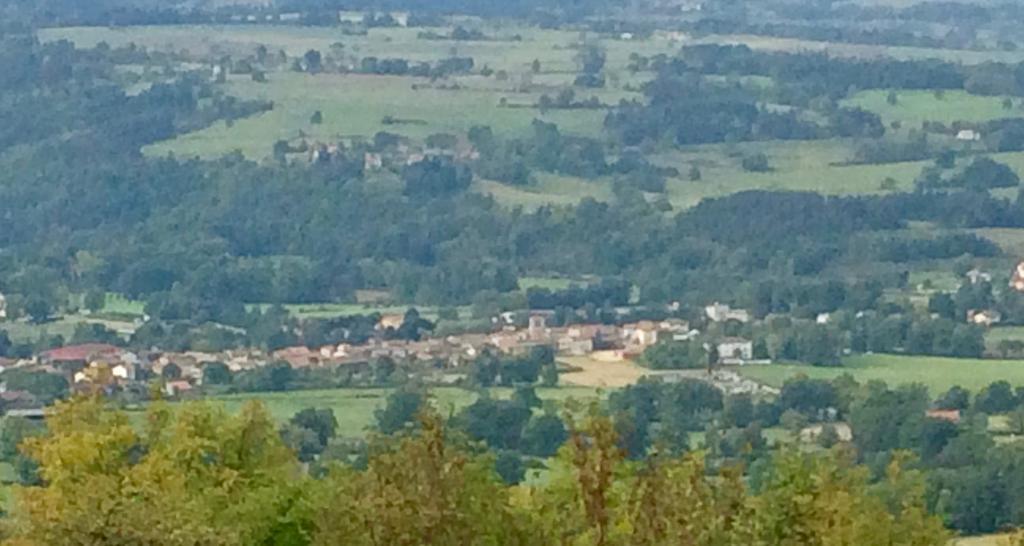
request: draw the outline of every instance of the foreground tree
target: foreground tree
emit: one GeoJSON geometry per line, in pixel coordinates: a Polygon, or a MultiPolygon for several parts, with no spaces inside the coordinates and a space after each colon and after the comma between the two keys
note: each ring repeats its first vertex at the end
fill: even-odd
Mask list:
{"type": "Polygon", "coordinates": [[[43,486],[16,488],[13,512],[7,526],[12,545],[208,545],[293,544],[297,529],[289,524],[287,512],[302,490],[303,479],[298,473],[294,458],[282,444],[270,416],[260,404],[247,405],[236,417],[204,404],[182,406],[174,411],[159,403],[150,410],[144,432],[138,432],[125,413],[112,410],[97,399],[81,399],[57,404],[48,417],[48,434],[24,442],[23,452],[38,463],[43,486]]]}

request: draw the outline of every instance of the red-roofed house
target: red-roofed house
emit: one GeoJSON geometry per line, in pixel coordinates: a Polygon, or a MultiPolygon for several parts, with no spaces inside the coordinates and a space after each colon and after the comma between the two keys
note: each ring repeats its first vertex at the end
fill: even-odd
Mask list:
{"type": "Polygon", "coordinates": [[[113,345],[94,343],[68,346],[50,350],[45,352],[40,355],[43,361],[47,363],[76,362],[86,362],[98,359],[118,357],[123,354],[124,350],[113,345]]]}

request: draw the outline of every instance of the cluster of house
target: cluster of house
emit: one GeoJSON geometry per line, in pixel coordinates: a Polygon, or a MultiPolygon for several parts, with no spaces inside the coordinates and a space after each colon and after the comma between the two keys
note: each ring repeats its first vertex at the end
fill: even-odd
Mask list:
{"type": "MultiPolygon", "coordinates": [[[[1002,315],[999,311],[991,309],[972,309],[967,311],[966,319],[968,323],[988,327],[994,326],[1002,321],[1002,315]]],[[[1013,270],[1009,283],[1010,288],[1018,292],[1024,292],[1024,262],[1020,262],[1013,270]]],[[[982,283],[991,283],[993,279],[991,274],[975,268],[969,271],[965,274],[965,282],[974,285],[982,283]]]]}
{"type": "MultiPolygon", "coordinates": [[[[646,349],[662,341],[684,341],[693,339],[700,334],[687,321],[673,318],[657,321],[642,321],[618,325],[582,324],[554,327],[549,325],[553,312],[537,311],[530,314],[527,327],[520,328],[499,319],[499,327],[491,333],[472,333],[431,338],[415,341],[374,338],[363,344],[340,344],[314,348],[299,346],[286,348],[268,353],[254,349],[240,349],[216,353],[194,352],[152,352],[138,353],[108,344],[82,344],[50,350],[31,358],[19,360],[0,360],[0,369],[17,369],[46,372],[64,376],[77,389],[94,390],[98,387],[124,386],[152,376],[163,377],[166,393],[171,396],[181,395],[202,384],[204,367],[213,362],[223,363],[233,372],[255,369],[269,363],[283,361],[298,369],[316,367],[350,367],[355,374],[369,370],[372,362],[385,358],[405,362],[421,362],[425,367],[457,371],[487,350],[509,355],[526,354],[534,347],[551,347],[562,355],[585,356],[600,352],[605,359],[618,360],[639,356],[646,349]],[[176,368],[172,373],[164,373],[172,365],[176,368]]],[[[725,338],[717,341],[718,353],[722,364],[741,364],[753,361],[753,343],[741,338],[725,338]]],[[[750,321],[749,313],[716,303],[705,310],[710,321],[750,321]]],[[[384,330],[401,324],[403,316],[388,316],[381,317],[379,329],[384,330]]]]}
{"type": "MultiPolygon", "coordinates": [[[[444,148],[424,146],[418,146],[409,142],[403,141],[387,151],[367,151],[363,153],[363,169],[368,172],[379,171],[387,167],[395,168],[407,166],[424,161],[429,158],[445,158],[459,162],[470,162],[480,158],[480,154],[474,147],[466,145],[458,145],[454,148],[444,148]]],[[[322,142],[317,140],[309,140],[303,135],[288,143],[291,150],[297,153],[305,153],[306,160],[310,163],[328,163],[344,154],[346,149],[343,144],[322,142]]],[[[354,139],[350,139],[349,145],[354,147],[357,143],[354,139]]]]}

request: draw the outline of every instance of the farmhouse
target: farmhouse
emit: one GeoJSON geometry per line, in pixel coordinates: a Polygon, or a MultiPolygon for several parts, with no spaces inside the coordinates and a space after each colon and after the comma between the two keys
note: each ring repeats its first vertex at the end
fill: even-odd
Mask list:
{"type": "Polygon", "coordinates": [[[627,349],[636,349],[641,350],[654,345],[658,342],[661,332],[658,326],[652,321],[642,321],[637,323],[624,325],[622,329],[622,336],[627,349]]]}
{"type": "Polygon", "coordinates": [[[716,348],[719,356],[719,362],[723,364],[741,364],[753,360],[753,344],[750,340],[734,337],[729,337],[719,341],[716,348]]]}
{"type": "Polygon", "coordinates": [[[84,364],[91,361],[119,359],[125,352],[122,348],[107,344],[90,343],[63,347],[43,352],[40,356],[43,363],[50,364],[84,364]]]}

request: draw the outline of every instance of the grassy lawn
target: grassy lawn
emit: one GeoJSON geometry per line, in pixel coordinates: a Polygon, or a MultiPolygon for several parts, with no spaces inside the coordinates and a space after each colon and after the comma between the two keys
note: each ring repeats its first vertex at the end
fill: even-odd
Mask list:
{"type": "Polygon", "coordinates": [[[134,331],[135,325],[129,322],[93,319],[80,315],[71,315],[43,324],[36,324],[20,321],[0,323],[0,329],[7,331],[12,341],[16,343],[31,343],[37,340],[42,336],[60,336],[69,341],[77,325],[85,323],[94,323],[101,324],[124,335],[129,334],[134,331]]]}
{"type": "Polygon", "coordinates": [[[994,97],[971,95],[963,91],[949,91],[940,99],[931,91],[896,90],[897,102],[894,106],[888,103],[889,90],[871,90],[861,92],[843,103],[844,105],[859,107],[879,114],[887,125],[894,121],[898,121],[909,127],[919,127],[924,121],[934,121],[949,124],[956,121],[979,122],[1008,117],[1019,117],[1024,113],[1018,105],[1008,110],[1003,107],[1003,97],[994,97]]]}
{"type": "Polygon", "coordinates": [[[749,366],[739,370],[744,376],[773,386],[780,386],[788,379],[800,374],[819,379],[833,379],[847,372],[861,382],[881,380],[892,386],[908,383],[921,383],[928,387],[932,395],[938,395],[957,384],[975,392],[997,380],[1006,380],[1015,386],[1024,385],[1024,361],[981,360],[889,355],[863,355],[846,359],[842,368],[825,368],[797,365],[785,365],[749,366]]]}
{"type": "Polygon", "coordinates": [[[889,177],[896,180],[896,190],[909,190],[924,164],[912,162],[880,165],[836,165],[850,160],[853,154],[852,143],[844,140],[823,140],[819,141],[785,141],[695,146],[657,156],[658,163],[678,169],[682,178],[668,181],[667,195],[674,206],[682,208],[693,206],[703,198],[722,196],[750,189],[812,191],[833,195],[880,193],[882,181],[889,177]],[[763,152],[769,159],[772,171],[761,173],[746,172],[741,166],[743,155],[763,152]],[[692,181],[685,177],[693,164],[701,170],[701,181],[692,181]]]}
{"type": "MultiPolygon", "coordinates": [[[[232,395],[211,398],[216,403],[222,404],[227,411],[236,412],[249,400],[259,400],[264,402],[275,419],[285,421],[301,410],[310,407],[333,409],[339,423],[338,436],[362,436],[375,421],[374,411],[385,405],[389,389],[336,389],[315,391],[298,391],[279,393],[259,393],[232,395]]],[[[444,414],[457,411],[476,400],[477,394],[468,390],[456,388],[437,388],[431,390],[431,395],[437,408],[444,414]]],[[[594,388],[565,387],[561,388],[541,388],[536,391],[542,399],[561,402],[571,398],[582,400],[592,399],[599,394],[594,388]]],[[[492,395],[499,397],[507,397],[512,393],[512,389],[492,389],[492,395]]]]}
{"type": "Polygon", "coordinates": [[[561,374],[561,381],[566,384],[583,387],[602,388],[620,388],[635,384],[638,380],[647,374],[648,370],[629,360],[619,361],[607,361],[585,356],[583,357],[560,357],[558,360],[580,370],[574,372],[561,374]]]}
{"type": "Polygon", "coordinates": [[[142,316],[144,313],[145,302],[130,299],[121,295],[109,292],[106,296],[105,304],[101,312],[105,313],[125,315],[133,315],[142,316]]]}
{"type": "Polygon", "coordinates": [[[520,290],[525,291],[531,288],[537,288],[546,289],[554,291],[569,289],[573,284],[581,285],[586,283],[582,281],[577,281],[560,277],[549,277],[527,276],[519,279],[518,284],[520,290]]]}

